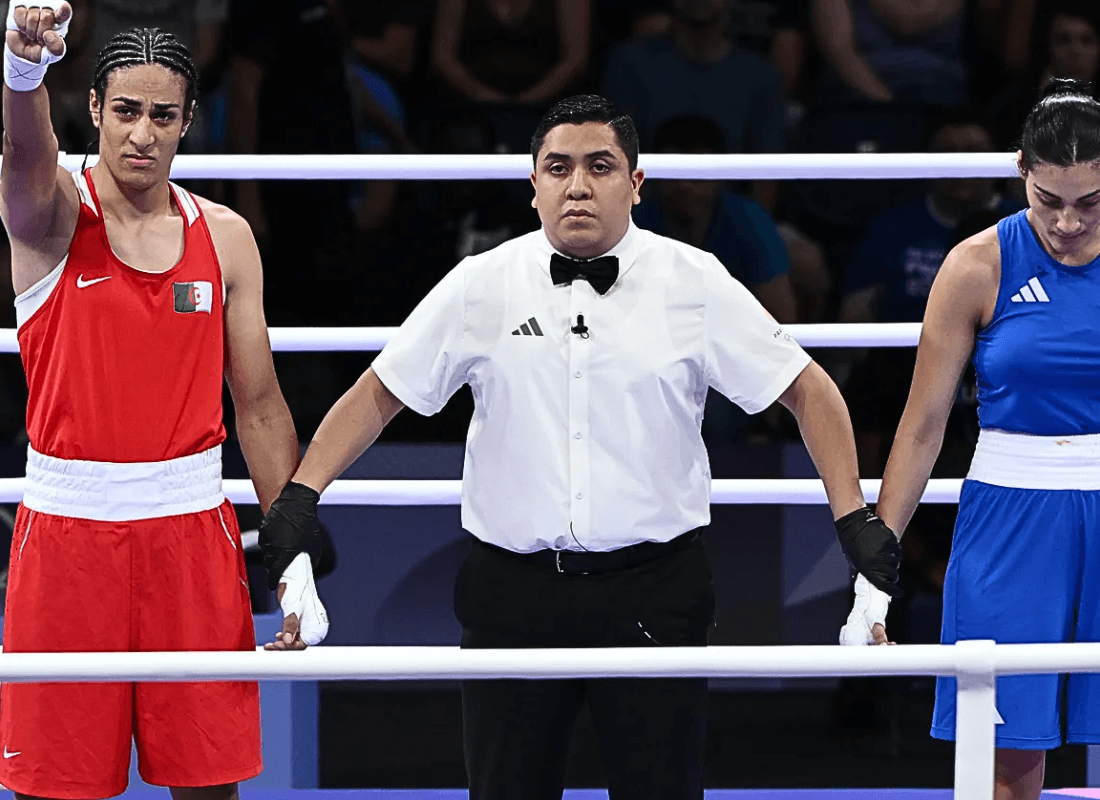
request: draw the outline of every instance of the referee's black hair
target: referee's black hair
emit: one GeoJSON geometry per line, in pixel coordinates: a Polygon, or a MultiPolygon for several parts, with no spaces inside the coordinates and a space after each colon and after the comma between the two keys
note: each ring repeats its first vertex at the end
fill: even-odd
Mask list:
{"type": "Polygon", "coordinates": [[[562,124],[580,125],[589,122],[595,122],[609,125],[615,133],[617,141],[627,158],[631,174],[637,168],[639,145],[638,135],[632,118],[621,111],[603,97],[592,94],[571,96],[556,103],[544,116],[535,129],[531,142],[531,155],[537,167],[538,155],[550,130],[562,124]]]}
{"type": "Polygon", "coordinates": [[[1064,167],[1100,160],[1100,104],[1093,95],[1089,84],[1071,79],[1053,78],[1041,89],[1038,100],[1025,121],[1019,148],[1022,152],[1021,167],[1025,173],[1042,164],[1064,167]]]}
{"type": "Polygon", "coordinates": [[[183,114],[185,120],[189,118],[199,87],[198,73],[189,50],[172,34],[159,28],[135,28],[119,33],[112,37],[99,53],[93,74],[92,87],[101,106],[103,105],[109,76],[115,70],[148,64],[157,64],[181,76],[185,83],[185,98],[183,114]]]}

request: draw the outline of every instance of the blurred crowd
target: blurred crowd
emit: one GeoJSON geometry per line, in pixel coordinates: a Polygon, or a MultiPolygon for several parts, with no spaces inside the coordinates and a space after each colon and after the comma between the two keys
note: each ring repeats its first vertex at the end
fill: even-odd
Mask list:
{"type": "MultiPolygon", "coordinates": [[[[59,146],[66,152],[96,151],[86,101],[95,54],[115,31],[132,26],[163,27],[190,44],[203,79],[199,108],[183,153],[525,153],[536,121],[557,98],[589,90],[606,96],[635,118],[645,153],[1009,151],[1039,87],[1053,75],[1093,82],[1100,62],[1100,4],[1088,0],[582,0],[70,0],[76,10],[66,57],[47,78],[59,146]]],[[[639,225],[713,252],[780,322],[918,321],[942,259],[953,244],[1022,207],[1019,182],[975,179],[924,181],[647,181],[634,219],[639,225]]],[[[193,181],[187,187],[237,210],[248,219],[264,254],[267,319],[271,326],[397,325],[447,270],[462,259],[539,226],[523,181],[193,181]]],[[[913,374],[913,350],[815,353],[845,390],[858,436],[863,477],[879,477],[913,374]]],[[[303,440],[308,440],[322,415],[368,364],[371,354],[277,355],[280,379],[303,440]]],[[[783,441],[798,436],[787,415],[771,411],[750,419],[721,398],[711,398],[704,426],[709,441],[783,441]]],[[[472,405],[467,393],[430,421],[403,414],[386,432],[388,439],[463,440],[472,405]]],[[[976,427],[972,379],[964,380],[937,476],[964,475],[976,427]]],[[[917,516],[913,527],[941,531],[941,536],[906,536],[912,579],[941,586],[951,528],[917,516]]],[[[0,442],[21,442],[26,389],[15,357],[0,358],[0,442]]],[[[0,280],[0,327],[14,328],[10,279],[0,280]]]]}

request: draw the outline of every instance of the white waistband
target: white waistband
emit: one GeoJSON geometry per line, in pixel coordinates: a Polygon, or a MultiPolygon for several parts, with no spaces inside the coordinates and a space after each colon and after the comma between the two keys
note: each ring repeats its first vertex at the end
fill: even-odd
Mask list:
{"type": "Polygon", "coordinates": [[[214,509],[223,502],[221,452],[220,445],[203,452],[161,462],[118,463],[60,459],[38,453],[29,447],[23,504],[31,510],[54,515],[102,521],[129,521],[178,515],[214,509]]]}
{"type": "Polygon", "coordinates": [[[967,479],[1004,487],[1049,490],[1100,490],[1100,434],[1061,436],[1038,436],[1014,433],[991,429],[981,429],[967,479]]]}

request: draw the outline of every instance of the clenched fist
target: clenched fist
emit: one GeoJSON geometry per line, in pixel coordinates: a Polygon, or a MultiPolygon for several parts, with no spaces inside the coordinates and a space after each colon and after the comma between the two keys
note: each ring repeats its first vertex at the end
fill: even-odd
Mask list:
{"type": "Polygon", "coordinates": [[[41,63],[44,47],[56,60],[65,54],[64,36],[73,13],[71,5],[67,2],[49,2],[45,0],[11,0],[8,17],[6,43],[13,55],[33,63],[41,63]]]}

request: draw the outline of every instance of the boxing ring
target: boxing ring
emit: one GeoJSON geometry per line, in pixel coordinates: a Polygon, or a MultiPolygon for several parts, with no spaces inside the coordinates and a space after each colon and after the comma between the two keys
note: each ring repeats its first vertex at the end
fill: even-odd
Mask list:
{"type": "MultiPolygon", "coordinates": [[[[301,653],[257,652],[0,654],[0,681],[158,681],[247,679],[300,682],[324,680],[442,680],[508,678],[625,677],[797,678],[853,676],[954,676],[958,678],[958,718],[954,790],[709,790],[707,798],[853,800],[869,798],[988,800],[992,798],[995,720],[995,678],[999,675],[1065,672],[1100,672],[1100,644],[997,645],[990,641],[966,641],[953,646],[919,645],[873,648],[806,646],[541,650],[461,650],[456,647],[386,647],[320,646],[301,653]]],[[[691,155],[641,155],[639,164],[651,178],[742,179],[835,179],[973,177],[1016,177],[1015,154],[966,154],[691,155]]],[[[172,178],[243,179],[526,179],[532,166],[529,155],[457,156],[358,155],[354,156],[178,156],[172,178]]],[[[336,481],[322,496],[322,505],[454,506],[460,502],[460,480],[346,480],[336,481]]],[[[805,348],[916,346],[920,324],[825,324],[785,326],[805,348]]],[[[827,499],[820,479],[717,479],[713,481],[712,503],[823,505],[827,499]]],[[[272,328],[270,334],[273,350],[286,352],[379,351],[395,328],[272,328]]],[[[240,796],[246,800],[273,797],[319,800],[330,797],[399,800],[464,798],[464,790],[261,791],[243,784],[240,796]]],[[[962,480],[930,480],[923,503],[956,503],[962,480]]],[[[256,504],[250,480],[225,480],[225,495],[236,504],[256,504]]],[[[15,503],[22,498],[23,478],[0,479],[0,502],[15,503]]],[[[1100,788],[1045,791],[1044,797],[1100,797],[1100,788]]],[[[17,353],[15,330],[0,330],[0,353],[17,353]]],[[[864,480],[862,486],[867,502],[876,502],[880,481],[864,480]]],[[[604,790],[569,790],[566,798],[607,797],[604,790]]],[[[167,797],[164,789],[152,794],[139,786],[123,797],[167,797]]],[[[61,164],[77,170],[84,156],[60,154],[61,164]]]]}

